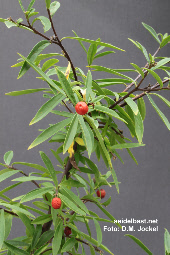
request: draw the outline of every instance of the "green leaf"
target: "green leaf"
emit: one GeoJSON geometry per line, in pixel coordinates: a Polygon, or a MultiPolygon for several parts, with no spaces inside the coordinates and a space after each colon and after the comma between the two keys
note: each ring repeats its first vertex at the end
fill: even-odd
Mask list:
{"type": "Polygon", "coordinates": [[[96,254],[95,251],[94,247],[90,244],[90,249],[91,255],[95,255],[96,254]]]}
{"type": "Polygon", "coordinates": [[[21,177],[11,180],[14,181],[24,182],[33,181],[33,180],[36,181],[51,181],[51,179],[50,178],[42,177],[33,176],[29,176],[27,177],[21,177]]]}
{"type": "Polygon", "coordinates": [[[32,224],[41,224],[41,225],[48,222],[52,220],[52,215],[51,214],[47,214],[47,215],[37,217],[36,219],[32,221],[32,224]]]}
{"type": "Polygon", "coordinates": [[[116,188],[119,195],[119,182],[118,182],[116,173],[113,167],[111,169],[112,176],[115,183],[116,188]]]}
{"type": "Polygon", "coordinates": [[[152,255],[152,253],[140,240],[133,236],[131,235],[128,234],[124,235],[129,237],[141,247],[147,254],[152,255]]]}
{"type": "Polygon", "coordinates": [[[44,33],[46,33],[49,29],[50,31],[51,26],[51,22],[50,21],[47,17],[43,16],[38,16],[40,17],[35,18],[32,23],[32,25],[33,25],[35,21],[40,20],[42,24],[44,27],[44,33]]]}
{"type": "Polygon", "coordinates": [[[58,123],[53,125],[42,132],[33,142],[29,147],[28,149],[30,149],[34,147],[48,139],[56,133],[63,129],[66,126],[71,122],[72,118],[67,118],[69,119],[66,119],[58,123]]]}
{"type": "Polygon", "coordinates": [[[50,160],[44,152],[40,151],[40,155],[44,163],[49,171],[50,174],[57,189],[58,185],[58,182],[56,173],[54,168],[50,160]]]}
{"type": "Polygon", "coordinates": [[[65,243],[62,248],[61,253],[66,252],[71,250],[77,242],[75,238],[73,237],[69,239],[65,242],[65,243]]]}
{"type": "Polygon", "coordinates": [[[94,44],[103,46],[111,48],[118,50],[125,51],[117,47],[110,44],[98,41],[92,40],[87,39],[79,37],[64,37],[60,40],[68,39],[72,39],[80,41],[82,41],[94,44]]]}
{"type": "Polygon", "coordinates": [[[170,101],[167,100],[167,99],[160,95],[155,93],[150,93],[150,94],[158,96],[169,108],[170,106],[170,101]]]}
{"type": "Polygon", "coordinates": [[[167,58],[163,59],[156,63],[156,66],[152,67],[151,70],[159,69],[161,67],[170,62],[170,58],[167,58]]]}
{"type": "Polygon", "coordinates": [[[143,143],[142,142],[143,134],[144,130],[143,121],[140,113],[139,111],[137,115],[134,115],[135,123],[135,130],[138,140],[139,144],[143,143]]]}
{"type": "Polygon", "coordinates": [[[48,60],[44,63],[42,67],[42,71],[44,72],[52,66],[53,66],[60,61],[57,59],[50,59],[48,60]]]}
{"type": "Polygon", "coordinates": [[[18,255],[29,255],[29,253],[24,250],[18,248],[12,245],[7,242],[4,242],[5,246],[7,246],[7,247],[12,253],[13,254],[14,253],[18,255]]]}
{"type": "Polygon", "coordinates": [[[38,201],[35,201],[31,203],[35,204],[34,205],[43,210],[48,210],[49,208],[49,207],[46,203],[38,201]]]}
{"type": "Polygon", "coordinates": [[[94,59],[94,57],[96,53],[97,49],[97,45],[95,44],[90,44],[87,54],[87,61],[88,65],[91,65],[94,59]]]}
{"type": "Polygon", "coordinates": [[[46,4],[46,8],[49,9],[50,7],[51,0],[45,0],[46,4]]]}
{"type": "MultiPolygon", "coordinates": [[[[31,61],[29,62],[33,62],[35,61],[37,57],[40,53],[42,51],[48,46],[50,45],[50,42],[46,40],[42,40],[44,41],[41,41],[35,45],[29,54],[27,58],[27,60],[31,61]]],[[[30,67],[29,63],[25,62],[24,63],[22,66],[18,76],[18,79],[22,77],[30,68],[30,67]]]]}
{"type": "Polygon", "coordinates": [[[89,102],[89,97],[92,93],[92,88],[91,90],[92,86],[92,76],[90,70],[89,70],[87,75],[86,82],[86,102],[89,102]]]}
{"type": "Polygon", "coordinates": [[[21,202],[22,203],[33,200],[37,198],[42,198],[43,195],[48,192],[53,190],[55,188],[51,187],[46,188],[48,187],[44,188],[41,188],[33,190],[29,192],[25,195],[22,197],[21,202]]]}
{"type": "Polygon", "coordinates": [[[95,225],[97,236],[98,246],[100,246],[102,242],[102,233],[100,225],[96,219],[94,218],[93,220],[95,225]]]}
{"type": "Polygon", "coordinates": [[[4,22],[7,28],[10,28],[15,26],[16,28],[17,24],[11,21],[7,20],[4,22]]]}
{"type": "Polygon", "coordinates": [[[105,215],[115,224],[120,228],[122,228],[122,227],[114,217],[105,209],[98,203],[96,204],[105,215]]]}
{"type": "Polygon", "coordinates": [[[63,232],[63,224],[62,220],[60,220],[57,227],[56,228],[54,236],[52,243],[52,245],[53,255],[57,255],[59,251],[61,244],[63,232]]]}
{"type": "Polygon", "coordinates": [[[165,229],[164,238],[164,242],[165,252],[169,253],[166,255],[169,255],[170,253],[170,235],[167,229],[165,229]]]}
{"type": "Polygon", "coordinates": [[[9,204],[10,203],[4,203],[0,201],[0,205],[1,205],[8,208],[13,209],[11,210],[16,210],[22,213],[24,213],[24,214],[34,218],[34,215],[27,211],[28,210],[23,209],[18,206],[9,204]]]}
{"type": "Polygon", "coordinates": [[[29,125],[32,125],[36,123],[45,117],[49,113],[63,100],[65,96],[64,96],[59,93],[59,94],[53,97],[49,100],[40,108],[35,116],[31,121],[29,125]]]}
{"type": "Polygon", "coordinates": [[[41,225],[37,225],[34,233],[31,245],[31,247],[32,251],[35,247],[41,235],[42,231],[42,226],[41,225]]]}
{"type": "Polygon", "coordinates": [[[89,157],[89,159],[92,152],[93,146],[92,140],[93,141],[90,134],[88,129],[84,121],[83,116],[79,115],[78,116],[79,123],[83,134],[83,139],[88,152],[89,157]]]}
{"type": "Polygon", "coordinates": [[[67,186],[72,187],[77,187],[77,188],[81,187],[85,187],[86,185],[81,183],[78,181],[74,180],[70,178],[68,179],[70,180],[67,180],[63,181],[61,185],[63,186],[63,185],[67,187],[67,186]]]}
{"type": "Polygon", "coordinates": [[[11,161],[13,157],[13,151],[9,151],[5,153],[4,158],[4,162],[8,165],[10,165],[11,161]]]}
{"type": "Polygon", "coordinates": [[[23,165],[34,168],[35,169],[39,170],[45,173],[48,173],[48,170],[42,166],[37,164],[30,163],[24,162],[15,162],[11,165],[13,166],[14,165],[19,165],[17,164],[22,165],[23,165]]]}
{"type": "Polygon", "coordinates": [[[0,251],[2,249],[3,243],[5,239],[5,221],[4,210],[1,209],[0,212],[0,227],[1,225],[0,232],[0,251]]]}
{"type": "Polygon", "coordinates": [[[95,109],[100,112],[102,112],[108,114],[108,115],[118,119],[126,123],[126,121],[118,115],[115,111],[108,108],[104,106],[95,105],[94,108],[95,109]]]}
{"type": "Polygon", "coordinates": [[[139,111],[141,115],[143,122],[144,120],[146,115],[146,111],[145,102],[143,98],[142,97],[138,99],[137,102],[139,111]]]}
{"type": "Polygon", "coordinates": [[[55,2],[52,2],[49,9],[50,9],[50,13],[52,17],[53,16],[59,8],[60,7],[60,3],[57,1],[53,1],[55,2]]]}
{"type": "Polygon", "coordinates": [[[157,34],[155,30],[150,26],[142,22],[142,24],[151,34],[159,44],[161,43],[157,34]]]}
{"type": "Polygon", "coordinates": [[[143,79],[144,77],[144,73],[140,67],[133,63],[130,64],[138,71],[138,72],[142,77],[143,79]]]}
{"type": "Polygon", "coordinates": [[[159,74],[156,74],[153,70],[147,69],[148,72],[156,79],[160,86],[161,89],[163,87],[163,83],[161,79],[158,75],[159,74]]]}
{"type": "Polygon", "coordinates": [[[44,232],[41,236],[37,244],[36,243],[36,248],[38,248],[44,245],[44,243],[47,243],[52,237],[53,239],[54,234],[54,230],[51,230],[44,232]]]}
{"type": "Polygon", "coordinates": [[[137,104],[129,97],[124,100],[130,107],[136,116],[138,114],[139,110],[137,104]]]}
{"type": "Polygon", "coordinates": [[[104,52],[103,52],[99,54],[95,55],[94,59],[105,56],[112,53],[116,53],[113,51],[106,51],[104,52]]]}
{"type": "Polygon", "coordinates": [[[6,93],[5,94],[5,95],[14,96],[24,95],[27,94],[34,93],[42,91],[47,90],[47,88],[42,88],[38,89],[31,89],[18,91],[14,91],[6,93]]]}
{"type": "Polygon", "coordinates": [[[162,120],[170,131],[170,124],[167,118],[166,117],[157,106],[149,94],[147,94],[147,96],[149,99],[149,100],[153,107],[156,111],[162,120]]]}
{"type": "Polygon", "coordinates": [[[99,141],[99,142],[104,154],[108,161],[109,166],[112,168],[112,164],[111,161],[110,156],[106,148],[101,134],[95,124],[93,119],[87,116],[85,116],[85,118],[90,125],[94,130],[99,141]]]}
{"type": "Polygon", "coordinates": [[[16,211],[17,214],[26,227],[31,236],[33,236],[35,230],[33,225],[31,225],[31,220],[28,218],[29,217],[24,214],[18,211],[16,211]]]}
{"type": "Polygon", "coordinates": [[[85,213],[89,214],[87,207],[85,205],[79,197],[77,196],[70,190],[65,187],[61,187],[63,188],[60,188],[60,192],[69,199],[73,201],[76,205],[80,207],[82,211],[83,210],[85,213]]]}
{"type": "MultiPolygon", "coordinates": [[[[46,244],[44,245],[37,250],[36,251],[34,254],[35,255],[41,255],[42,254],[47,255],[47,253],[43,253],[46,251],[49,244],[46,244]]],[[[50,249],[50,251],[51,251],[51,250],[50,249]]]]}
{"type": "Polygon", "coordinates": [[[27,9],[27,12],[31,11],[31,9],[35,2],[35,0],[32,0],[29,5],[27,9]]]}
{"type": "Polygon", "coordinates": [[[25,12],[25,9],[24,8],[21,0],[18,0],[18,1],[23,12],[25,12]]]}
{"type": "Polygon", "coordinates": [[[67,117],[73,117],[73,113],[62,111],[57,110],[53,110],[53,111],[50,112],[52,113],[60,116],[67,117]]]}
{"type": "Polygon", "coordinates": [[[77,132],[78,124],[78,118],[77,114],[75,114],[70,125],[68,130],[66,136],[63,147],[63,154],[65,154],[67,150],[68,150],[72,143],[77,132]]]}
{"type": "Polygon", "coordinates": [[[22,58],[23,59],[39,74],[43,79],[55,89],[62,94],[65,95],[65,94],[62,89],[59,88],[53,81],[54,80],[52,80],[43,72],[42,71],[42,70],[33,63],[31,61],[20,54],[19,54],[22,58]]]}
{"type": "Polygon", "coordinates": [[[170,35],[168,36],[162,40],[161,45],[160,43],[160,48],[163,48],[168,42],[169,44],[170,39],[170,35]]]}
{"type": "Polygon", "coordinates": [[[123,143],[121,144],[117,144],[110,147],[113,149],[117,149],[130,148],[134,148],[138,147],[145,146],[145,144],[133,143],[123,143]]]}
{"type": "Polygon", "coordinates": [[[64,204],[72,210],[81,215],[86,215],[86,213],[79,208],[78,208],[76,204],[69,200],[71,199],[67,197],[60,193],[59,192],[59,196],[64,204]]]}
{"type": "MultiPolygon", "coordinates": [[[[70,224],[67,225],[81,236],[91,243],[95,245],[96,247],[98,244],[98,243],[95,239],[84,233],[78,230],[75,225],[74,225],[70,223],[70,224]]],[[[113,255],[114,255],[107,247],[101,244],[99,247],[100,248],[109,253],[113,255]]]]}
{"type": "Polygon", "coordinates": [[[7,172],[6,172],[0,175],[0,182],[4,181],[5,180],[10,177],[19,172],[19,170],[12,170],[7,172]]]}
{"type": "Polygon", "coordinates": [[[66,96],[70,99],[74,106],[76,103],[76,99],[75,99],[73,91],[71,86],[64,74],[64,73],[59,70],[60,69],[55,68],[57,74],[62,87],[65,92],[66,96]]]}
{"type": "MultiPolygon", "coordinates": [[[[79,41],[79,43],[83,49],[86,53],[87,55],[87,51],[85,47],[81,41],[79,41]]],[[[72,30],[72,31],[75,35],[75,36],[79,38],[79,37],[76,33],[76,32],[72,30]]]]}

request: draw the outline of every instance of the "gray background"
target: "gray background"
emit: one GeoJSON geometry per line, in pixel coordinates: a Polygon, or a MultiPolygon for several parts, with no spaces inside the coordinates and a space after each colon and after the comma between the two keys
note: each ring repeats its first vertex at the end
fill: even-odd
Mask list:
{"type": "MultiPolygon", "coordinates": [[[[114,188],[106,188],[107,195],[106,199],[112,196],[112,201],[107,210],[117,219],[126,218],[145,219],[159,219],[159,232],[137,232],[132,233],[138,238],[156,255],[164,253],[163,236],[165,227],[170,231],[169,211],[170,207],[169,198],[169,148],[170,138],[168,130],[145,97],[147,108],[144,137],[143,141],[147,146],[132,150],[138,161],[138,166],[134,163],[126,152],[121,153],[124,160],[124,166],[118,159],[114,163],[114,167],[117,173],[118,179],[121,183],[119,196],[114,188]]],[[[156,31],[161,33],[170,32],[169,25],[169,13],[170,5],[169,0],[118,0],[62,0],[60,9],[53,19],[59,37],[72,36],[72,30],[76,31],[78,35],[85,38],[96,39],[100,37],[102,41],[111,43],[126,50],[126,52],[118,52],[95,62],[97,64],[113,68],[130,68],[130,63],[135,63],[141,66],[145,64],[145,59],[139,51],[127,38],[131,38],[138,41],[145,46],[150,53],[154,53],[158,46],[157,43],[142,25],[142,21],[154,27],[156,31]]],[[[39,93],[33,95],[16,97],[4,96],[4,93],[15,90],[43,87],[47,85],[34,78],[38,75],[33,71],[29,71],[23,78],[17,80],[18,69],[9,67],[18,60],[17,51],[26,57],[32,48],[41,38],[25,30],[14,28],[8,29],[1,23],[0,30],[0,81],[1,85],[0,96],[0,155],[2,163],[4,153],[9,150],[14,150],[14,161],[22,161],[42,164],[39,154],[39,150],[45,151],[55,164],[57,164],[48,148],[56,149],[55,145],[45,143],[27,152],[28,147],[38,134],[38,128],[47,128],[48,123],[56,123],[56,117],[49,114],[44,120],[32,126],[28,126],[30,121],[45,100],[39,93]]],[[[124,236],[125,232],[103,232],[103,243],[116,255],[146,254],[132,240],[124,236]]],[[[64,45],[70,54],[75,65],[87,71],[86,57],[77,41],[64,40],[64,45]]],[[[11,16],[14,20],[23,16],[17,0],[0,0],[0,17],[5,18],[11,16]]],[[[34,188],[33,183],[27,183],[14,190],[9,196],[14,197],[25,193],[34,188]]],[[[13,226],[11,238],[24,234],[24,226],[15,219],[13,226]]],[[[169,108],[155,96],[154,101],[159,104],[160,108],[170,120],[169,108]]],[[[44,1],[37,0],[35,5],[42,15],[46,15],[44,1]]],[[[169,56],[169,45],[159,53],[163,56],[169,56]]],[[[98,163],[94,156],[95,160],[103,174],[106,170],[103,162],[98,163]]],[[[56,46],[51,46],[50,52],[61,52],[56,46]]],[[[160,93],[168,99],[170,94],[165,91],[160,93]]],[[[1,189],[8,185],[9,181],[1,183],[1,189]]],[[[60,65],[67,65],[66,61],[61,60],[60,65]]],[[[27,6],[29,1],[23,0],[24,5],[27,6]]],[[[95,228],[93,228],[93,236],[96,237],[95,228]]],[[[24,169],[28,174],[31,169],[24,169]]],[[[105,225],[112,226],[108,224],[101,224],[102,228],[105,225]]],[[[89,208],[95,208],[91,204],[89,208]]]]}

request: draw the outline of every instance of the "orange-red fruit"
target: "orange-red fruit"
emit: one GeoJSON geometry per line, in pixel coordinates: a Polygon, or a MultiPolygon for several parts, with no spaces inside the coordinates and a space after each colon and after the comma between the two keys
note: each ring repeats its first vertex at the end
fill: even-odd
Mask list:
{"type": "Polygon", "coordinates": [[[75,107],[76,112],[80,115],[85,115],[88,111],[88,105],[84,102],[78,102],[75,107]]]}
{"type": "Polygon", "coordinates": [[[67,227],[65,227],[64,232],[66,236],[68,236],[72,233],[71,228],[67,227]]]}
{"type": "Polygon", "coordinates": [[[57,197],[56,197],[52,199],[52,203],[51,203],[53,208],[55,209],[59,209],[61,206],[61,199],[57,197]]]}
{"type": "Polygon", "coordinates": [[[106,194],[106,191],[104,189],[100,189],[99,191],[98,189],[96,193],[98,197],[104,198],[106,194]]]}

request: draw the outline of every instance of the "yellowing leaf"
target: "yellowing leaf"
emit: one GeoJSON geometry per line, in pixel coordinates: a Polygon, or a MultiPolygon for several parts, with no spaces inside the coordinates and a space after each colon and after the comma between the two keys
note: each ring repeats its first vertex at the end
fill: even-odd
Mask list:
{"type": "Polygon", "coordinates": [[[76,137],[75,140],[79,145],[84,146],[85,146],[83,139],[79,137],[76,137]]]}
{"type": "Polygon", "coordinates": [[[74,153],[74,148],[73,150],[74,143],[73,141],[70,147],[69,146],[68,152],[70,156],[70,159],[74,153]]]}
{"type": "Polygon", "coordinates": [[[86,89],[81,89],[81,92],[83,96],[84,101],[86,101],[86,89]]]}
{"type": "Polygon", "coordinates": [[[68,80],[71,68],[71,65],[69,61],[68,66],[66,70],[65,75],[67,79],[68,80]]]}

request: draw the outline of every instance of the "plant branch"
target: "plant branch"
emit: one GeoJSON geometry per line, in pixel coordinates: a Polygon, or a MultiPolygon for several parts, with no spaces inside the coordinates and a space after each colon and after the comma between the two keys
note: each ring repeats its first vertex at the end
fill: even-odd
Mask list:
{"type": "Polygon", "coordinates": [[[0,208],[0,210],[4,210],[4,212],[5,212],[14,216],[18,217],[19,216],[15,213],[11,211],[6,210],[7,209],[0,208]]]}
{"type": "MultiPolygon", "coordinates": [[[[141,76],[140,74],[135,78],[134,83],[133,81],[130,85],[129,84],[123,92],[125,92],[129,90],[141,76]]],[[[153,55],[154,58],[160,50],[160,46],[153,55]]],[[[147,72],[147,70],[146,72],[143,68],[142,72],[143,70],[144,74],[147,72]]],[[[148,64],[147,62],[146,65],[144,67],[145,69],[148,65],[148,64]]]]}

